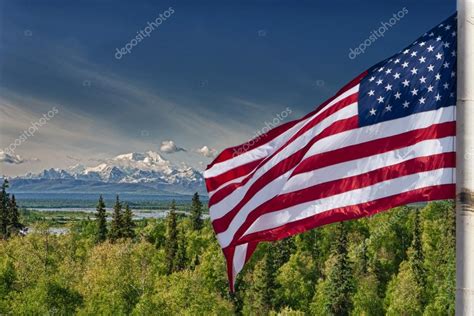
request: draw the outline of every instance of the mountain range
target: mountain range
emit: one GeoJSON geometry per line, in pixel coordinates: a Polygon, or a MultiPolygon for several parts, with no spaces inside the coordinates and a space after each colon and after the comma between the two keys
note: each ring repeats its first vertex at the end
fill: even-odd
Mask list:
{"type": "Polygon", "coordinates": [[[142,153],[134,152],[120,155],[103,161],[96,166],[88,167],[79,164],[65,169],[52,168],[46,169],[39,173],[30,173],[10,180],[11,188],[14,192],[33,193],[104,193],[116,193],[166,195],[188,195],[197,192],[206,196],[204,180],[201,172],[185,164],[177,165],[165,159],[158,152],[149,151],[142,153]]]}

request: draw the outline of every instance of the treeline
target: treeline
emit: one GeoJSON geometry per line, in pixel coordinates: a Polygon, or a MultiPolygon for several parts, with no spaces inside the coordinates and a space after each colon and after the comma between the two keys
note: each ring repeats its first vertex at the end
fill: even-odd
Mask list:
{"type": "Polygon", "coordinates": [[[236,292],[232,294],[228,291],[225,261],[209,220],[202,221],[202,205],[196,193],[187,209],[191,215],[178,214],[172,201],[166,218],[133,221],[133,212],[117,198],[111,218],[108,222],[103,199],[99,199],[95,219],[72,223],[68,234],[58,236],[50,234],[44,223],[38,224],[30,235],[14,236],[7,241],[0,241],[0,314],[15,315],[279,315],[454,315],[455,273],[455,214],[452,202],[436,202],[419,209],[412,207],[402,207],[368,218],[325,226],[278,242],[260,244],[254,255],[237,279],[236,292]]]}

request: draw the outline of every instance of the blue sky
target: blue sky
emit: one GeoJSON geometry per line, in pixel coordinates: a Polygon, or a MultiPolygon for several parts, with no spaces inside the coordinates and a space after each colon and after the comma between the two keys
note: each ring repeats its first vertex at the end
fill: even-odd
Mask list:
{"type": "Polygon", "coordinates": [[[199,167],[210,162],[212,158],[201,155],[197,149],[207,146],[218,151],[230,146],[245,142],[288,107],[292,112],[285,120],[295,119],[310,111],[358,74],[379,61],[395,53],[455,11],[455,0],[383,1],[362,0],[356,1],[228,1],[123,1],[101,0],[91,1],[3,0],[0,5],[0,148],[8,147],[33,123],[54,107],[59,111],[16,149],[14,153],[24,158],[20,163],[0,162],[0,172],[10,176],[51,167],[66,167],[77,163],[92,165],[101,159],[132,151],[160,150],[160,143],[170,140],[187,151],[163,152],[165,158],[199,167]],[[408,13],[354,60],[348,57],[349,49],[359,46],[371,33],[405,7],[408,13]],[[132,49],[131,53],[117,60],[114,56],[117,48],[123,47],[151,22],[171,7],[174,13],[132,49]]]}

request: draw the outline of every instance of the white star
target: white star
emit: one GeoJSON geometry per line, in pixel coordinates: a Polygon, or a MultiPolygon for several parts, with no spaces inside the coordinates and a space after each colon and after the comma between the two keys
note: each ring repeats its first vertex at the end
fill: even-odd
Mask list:
{"type": "Polygon", "coordinates": [[[450,30],[451,29],[451,25],[447,25],[445,28],[445,30],[450,30]]]}
{"type": "Polygon", "coordinates": [[[407,68],[409,63],[405,61],[402,65],[403,68],[407,68]]]}
{"type": "Polygon", "coordinates": [[[451,34],[452,37],[455,37],[456,35],[456,31],[453,31],[451,34]]]}
{"type": "Polygon", "coordinates": [[[451,98],[455,97],[454,96],[454,92],[451,92],[450,95],[451,98]]]}
{"type": "Polygon", "coordinates": [[[380,72],[384,70],[384,67],[382,67],[377,71],[380,72]]]}
{"type": "Polygon", "coordinates": [[[395,96],[395,99],[400,99],[401,95],[401,93],[400,92],[396,92],[394,96],[395,96]]]}
{"type": "Polygon", "coordinates": [[[426,99],[423,97],[422,96],[419,100],[420,104],[425,104],[426,99]]]}
{"type": "Polygon", "coordinates": [[[398,64],[400,61],[401,60],[397,58],[394,62],[396,64],[398,64]]]}
{"type": "Polygon", "coordinates": [[[453,70],[451,73],[451,77],[455,77],[456,74],[453,70]]]}
{"type": "Polygon", "coordinates": [[[387,74],[390,74],[392,70],[393,69],[388,69],[384,72],[387,74]]]}
{"type": "Polygon", "coordinates": [[[451,53],[452,57],[455,57],[456,55],[456,51],[452,51],[451,53]]]}
{"type": "Polygon", "coordinates": [[[420,79],[420,83],[426,83],[426,79],[423,75],[420,79]]]}
{"type": "Polygon", "coordinates": [[[373,96],[375,91],[374,90],[370,90],[368,93],[369,96],[373,96]]]}
{"type": "Polygon", "coordinates": [[[416,95],[417,95],[418,89],[413,89],[411,92],[413,96],[416,95]]]}
{"type": "Polygon", "coordinates": [[[398,73],[396,73],[393,75],[394,79],[399,79],[400,77],[400,73],[396,72],[398,73]]]}
{"type": "Polygon", "coordinates": [[[376,81],[376,84],[379,85],[383,83],[383,81],[384,80],[380,79],[376,81]]]}
{"type": "Polygon", "coordinates": [[[392,85],[388,84],[385,86],[386,91],[392,90],[392,85]]]}
{"type": "Polygon", "coordinates": [[[431,44],[427,49],[429,51],[427,52],[432,52],[434,48],[431,44]]]}
{"type": "Polygon", "coordinates": [[[376,115],[376,109],[373,108],[369,111],[371,116],[376,115]]]}
{"type": "Polygon", "coordinates": [[[419,58],[419,62],[422,63],[424,63],[426,60],[426,58],[422,56],[422,57],[419,58]]]}
{"type": "Polygon", "coordinates": [[[383,103],[384,99],[385,98],[381,96],[376,100],[380,103],[383,103]]]}
{"type": "Polygon", "coordinates": [[[434,66],[430,64],[427,68],[428,68],[429,71],[433,71],[434,70],[434,66]]]}
{"type": "Polygon", "coordinates": [[[428,87],[428,92],[433,92],[433,88],[435,88],[431,85],[429,86],[428,87]]]}
{"type": "Polygon", "coordinates": [[[390,105],[388,105],[384,108],[388,111],[391,111],[392,110],[392,106],[390,105]]]}
{"type": "Polygon", "coordinates": [[[435,55],[437,60],[443,59],[442,58],[443,55],[442,54],[438,52],[438,53],[439,54],[435,55]]]}
{"type": "Polygon", "coordinates": [[[409,86],[409,82],[406,78],[402,83],[404,87],[408,87],[409,86]]]}
{"type": "Polygon", "coordinates": [[[406,101],[403,103],[403,107],[406,108],[410,107],[409,106],[409,102],[407,101],[406,101]]]}
{"type": "Polygon", "coordinates": [[[408,54],[410,50],[409,49],[405,49],[407,50],[403,51],[403,54],[408,54]]]}
{"type": "Polygon", "coordinates": [[[375,80],[375,77],[373,76],[368,80],[371,82],[375,80]]]}
{"type": "Polygon", "coordinates": [[[417,52],[415,51],[411,53],[411,55],[412,57],[417,56],[417,52]]]}
{"type": "Polygon", "coordinates": [[[443,84],[444,89],[448,89],[449,88],[449,84],[447,82],[443,84]]]}
{"type": "Polygon", "coordinates": [[[442,45],[446,48],[449,48],[450,46],[451,45],[447,42],[446,42],[442,45]]]}
{"type": "Polygon", "coordinates": [[[417,70],[418,71],[414,66],[411,71],[411,72],[413,75],[417,74],[417,70]]]}
{"type": "Polygon", "coordinates": [[[432,32],[428,35],[431,37],[435,36],[434,35],[434,32],[432,32]]]}
{"type": "Polygon", "coordinates": [[[436,80],[440,80],[441,76],[438,72],[435,76],[435,78],[436,80]]]}
{"type": "Polygon", "coordinates": [[[422,42],[418,45],[421,47],[422,47],[427,43],[423,42],[422,42]]]}
{"type": "Polygon", "coordinates": [[[436,101],[440,101],[441,97],[439,94],[439,92],[435,97],[436,101]]]}
{"type": "Polygon", "coordinates": [[[436,41],[440,41],[442,39],[441,36],[438,36],[436,39],[436,41]]]}
{"type": "Polygon", "coordinates": [[[443,64],[444,68],[448,68],[449,67],[449,63],[447,62],[446,62],[443,64]]]}

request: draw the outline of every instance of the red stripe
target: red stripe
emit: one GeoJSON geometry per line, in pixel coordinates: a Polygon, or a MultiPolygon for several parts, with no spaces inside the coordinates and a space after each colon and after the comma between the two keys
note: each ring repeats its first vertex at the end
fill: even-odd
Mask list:
{"type": "Polygon", "coordinates": [[[207,190],[208,192],[212,192],[218,188],[223,184],[229,181],[246,175],[253,171],[265,158],[260,158],[262,159],[255,160],[248,163],[240,166],[237,168],[232,169],[219,175],[214,177],[210,177],[205,179],[207,190]]]}
{"type": "Polygon", "coordinates": [[[210,169],[214,164],[222,162],[233,158],[248,151],[258,147],[269,142],[283,133],[298,123],[317,113],[321,109],[340,95],[350,89],[359,84],[363,77],[367,76],[367,70],[355,78],[345,86],[341,89],[332,97],[328,99],[314,110],[302,118],[297,120],[292,121],[277,127],[271,130],[265,134],[250,141],[246,143],[236,146],[228,148],[221,152],[215,159],[212,163],[208,165],[206,169],[210,169]]]}
{"type": "MultiPolygon", "coordinates": [[[[249,188],[244,197],[230,212],[212,222],[215,232],[220,233],[226,230],[235,216],[246,203],[261,189],[278,176],[289,170],[294,166],[295,162],[299,164],[291,176],[295,175],[297,170],[301,170],[301,165],[304,164],[305,168],[298,173],[306,172],[343,162],[379,154],[412,145],[421,141],[446,137],[455,135],[455,122],[450,122],[446,123],[438,124],[429,127],[408,132],[352,146],[347,147],[329,152],[316,155],[308,158],[301,162],[299,159],[295,159],[292,164],[286,164],[284,159],[281,164],[276,165],[260,178],[249,188]],[[276,173],[277,176],[271,175],[276,173]]],[[[300,152],[294,153],[301,156],[305,154],[307,150],[305,146],[300,152]]],[[[294,155],[287,158],[292,159],[294,155]]]]}
{"type": "Polygon", "coordinates": [[[399,206],[417,202],[438,200],[451,199],[455,198],[455,184],[447,184],[443,185],[432,186],[410,191],[360,204],[334,209],[297,221],[293,222],[268,230],[253,233],[243,237],[239,240],[239,244],[254,241],[272,241],[282,239],[317,227],[336,222],[350,220],[373,215],[390,209],[399,206]]]}
{"type": "MultiPolygon", "coordinates": [[[[330,135],[336,134],[349,129],[356,128],[358,119],[356,115],[355,117],[335,122],[324,130],[303,148],[273,166],[264,174],[253,183],[246,192],[244,196],[235,207],[222,217],[213,221],[214,228],[217,233],[227,229],[228,225],[233,217],[239,212],[243,205],[247,202],[263,187],[286,172],[292,169],[295,165],[299,163],[306,152],[315,142],[330,135]]],[[[240,184],[230,184],[236,186],[240,184]]],[[[210,201],[209,205],[213,206],[210,201]]],[[[216,194],[211,197],[214,198],[216,194]]]]}
{"type": "MultiPolygon", "coordinates": [[[[342,100],[329,108],[309,122],[294,135],[283,145],[279,147],[276,151],[267,157],[264,158],[264,160],[260,160],[262,166],[294,141],[300,136],[315,126],[320,123],[329,116],[357,101],[358,93],[352,95],[347,98],[342,100]]],[[[257,168],[252,171],[247,177],[247,178],[238,183],[233,183],[221,189],[213,194],[210,198],[209,203],[209,207],[217,203],[237,188],[244,185],[253,175],[258,168],[257,168]]],[[[228,177],[220,178],[216,181],[225,181],[220,184],[229,182],[234,179],[228,177]]],[[[354,121],[350,121],[351,126],[356,126],[354,121]]],[[[226,172],[226,173],[234,169],[240,168],[240,165],[234,168],[226,172]]],[[[221,175],[214,177],[215,178],[221,175]]]]}
{"type": "Polygon", "coordinates": [[[293,172],[290,178],[298,174],[328,166],[343,162],[357,159],[413,145],[423,140],[434,139],[450,136],[454,136],[456,128],[454,121],[432,125],[428,127],[407,132],[384,138],[374,140],[360,144],[351,145],[328,152],[319,154],[309,157],[301,162],[293,172]]]}
{"type": "Polygon", "coordinates": [[[237,242],[238,240],[253,223],[257,219],[264,214],[281,210],[303,203],[328,197],[345,192],[370,186],[377,183],[420,172],[435,170],[443,168],[451,168],[455,167],[455,153],[445,153],[426,157],[419,157],[397,164],[377,169],[363,174],[319,184],[300,190],[276,196],[262,204],[258,207],[250,212],[244,222],[236,232],[233,238],[233,243],[237,242]]]}

